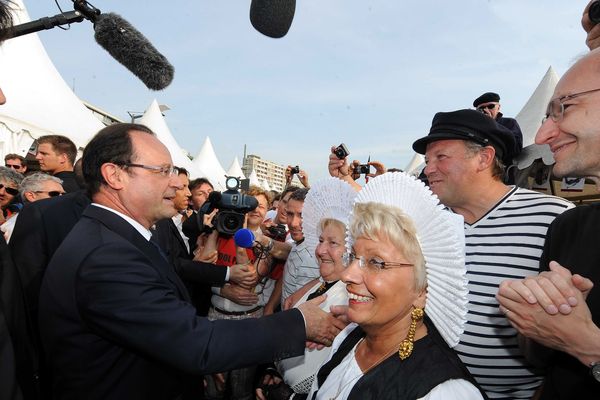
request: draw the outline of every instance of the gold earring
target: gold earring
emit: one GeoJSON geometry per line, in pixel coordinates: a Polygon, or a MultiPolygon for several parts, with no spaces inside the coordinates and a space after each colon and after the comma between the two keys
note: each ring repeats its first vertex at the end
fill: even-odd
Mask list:
{"type": "Polygon", "coordinates": [[[422,320],[424,315],[424,310],[421,308],[414,308],[411,313],[411,322],[407,336],[400,344],[398,353],[401,360],[405,360],[407,358],[412,354],[413,348],[414,338],[418,321],[422,320]]]}

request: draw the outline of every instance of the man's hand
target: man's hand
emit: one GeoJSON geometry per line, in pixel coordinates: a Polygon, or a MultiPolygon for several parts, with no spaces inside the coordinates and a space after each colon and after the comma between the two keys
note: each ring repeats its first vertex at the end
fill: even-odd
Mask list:
{"type": "Polygon", "coordinates": [[[554,261],[549,263],[550,271],[545,271],[536,276],[528,277],[522,280],[508,280],[501,283],[497,296],[499,302],[501,297],[517,302],[526,302],[530,304],[534,304],[538,303],[548,314],[553,315],[558,313],[565,314],[569,314],[578,303],[576,294],[581,292],[584,302],[594,284],[590,280],[579,275],[572,275],[570,271],[554,261]]]}
{"type": "Polygon", "coordinates": [[[305,188],[309,188],[310,187],[308,179],[308,175],[304,170],[300,170],[298,174],[297,175],[301,183],[305,188]]]}
{"type": "Polygon", "coordinates": [[[336,177],[341,178],[350,176],[350,168],[347,162],[347,158],[339,159],[335,154],[336,145],[331,147],[331,152],[329,156],[329,160],[328,167],[329,173],[332,177],[336,177]]]}
{"type": "Polygon", "coordinates": [[[242,264],[237,264],[230,267],[229,281],[238,285],[245,289],[249,289],[253,288],[256,284],[258,280],[257,274],[249,269],[248,265],[242,264]]]}
{"type": "Polygon", "coordinates": [[[196,261],[215,264],[218,258],[218,251],[206,252],[204,252],[204,248],[203,247],[198,249],[194,252],[194,256],[193,261],[196,261]]]}
{"type": "Polygon", "coordinates": [[[348,307],[347,305],[332,305],[334,306],[330,306],[330,311],[333,316],[338,319],[347,324],[350,322],[347,317],[348,307]]]}
{"type": "Polygon", "coordinates": [[[237,304],[245,306],[250,306],[258,304],[258,296],[254,293],[237,285],[226,284],[221,288],[220,295],[232,301],[237,304]]]}
{"type": "Polygon", "coordinates": [[[497,298],[500,304],[500,309],[506,316],[511,325],[523,335],[547,347],[565,352],[579,359],[584,365],[589,366],[590,362],[600,359],[600,330],[592,321],[590,311],[583,298],[582,292],[575,290],[575,298],[579,304],[573,308],[569,315],[559,314],[550,315],[540,304],[531,304],[524,301],[514,301],[499,294],[497,298]]]}
{"type": "Polygon", "coordinates": [[[319,305],[326,299],[326,294],[324,294],[298,306],[298,308],[303,314],[306,324],[306,334],[307,340],[325,345],[326,346],[331,346],[333,340],[337,335],[347,324],[330,313],[328,313],[320,309],[319,305]]]}
{"type": "Polygon", "coordinates": [[[583,12],[581,23],[583,28],[587,34],[586,40],[586,44],[591,51],[600,46],[600,24],[596,24],[590,20],[588,13],[590,6],[594,1],[590,1],[586,7],[583,12]]]}
{"type": "Polygon", "coordinates": [[[276,225],[273,221],[271,218],[263,220],[263,221],[260,226],[260,233],[264,235],[269,235],[269,228],[276,225]]]}
{"type": "Polygon", "coordinates": [[[387,170],[385,166],[382,162],[376,161],[371,161],[367,164],[372,166],[376,169],[374,174],[371,173],[366,176],[370,177],[375,177],[383,174],[387,172],[387,170]]]}
{"type": "Polygon", "coordinates": [[[291,174],[292,166],[288,165],[285,171],[286,186],[289,186],[293,178],[293,174],[291,174]]]}

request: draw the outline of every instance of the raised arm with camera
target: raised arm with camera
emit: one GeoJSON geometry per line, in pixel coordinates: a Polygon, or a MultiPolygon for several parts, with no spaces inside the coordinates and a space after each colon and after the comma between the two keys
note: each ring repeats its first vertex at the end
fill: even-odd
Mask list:
{"type": "Polygon", "coordinates": [[[360,191],[361,187],[352,177],[353,168],[348,164],[347,159],[349,153],[345,145],[343,143],[338,146],[332,146],[328,165],[329,174],[333,177],[336,177],[350,184],[356,191],[360,191]]]}
{"type": "Polygon", "coordinates": [[[294,175],[297,175],[300,182],[306,189],[310,187],[308,179],[308,174],[298,166],[294,166],[288,165],[285,172],[286,182],[286,186],[290,185],[294,175]]]}

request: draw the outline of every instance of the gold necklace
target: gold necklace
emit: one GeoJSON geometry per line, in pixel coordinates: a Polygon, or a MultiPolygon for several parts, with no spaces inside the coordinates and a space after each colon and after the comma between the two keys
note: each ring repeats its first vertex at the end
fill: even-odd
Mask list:
{"type": "MultiPolygon", "coordinates": [[[[377,366],[391,355],[397,351],[399,344],[398,345],[378,359],[372,364],[362,372],[357,375],[350,380],[344,383],[344,379],[348,370],[345,371],[339,384],[335,395],[328,400],[336,400],[341,393],[343,389],[361,377],[365,375],[371,370],[377,366]]],[[[356,353],[358,348],[360,344],[364,341],[365,337],[360,339],[360,340],[354,348],[353,356],[356,360],[356,353]]]]}

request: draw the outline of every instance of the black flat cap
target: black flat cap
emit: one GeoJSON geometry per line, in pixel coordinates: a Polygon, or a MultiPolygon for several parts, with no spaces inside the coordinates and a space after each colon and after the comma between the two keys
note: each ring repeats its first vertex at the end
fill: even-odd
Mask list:
{"type": "Polygon", "coordinates": [[[440,112],[435,115],[432,121],[432,125],[428,135],[415,141],[412,146],[414,151],[421,154],[425,154],[426,147],[429,143],[440,140],[449,140],[456,139],[473,141],[483,146],[493,146],[496,151],[496,155],[501,159],[505,160],[512,157],[512,150],[515,146],[515,140],[511,131],[500,125],[493,119],[478,111],[470,109],[465,109],[451,112],[440,112]]]}
{"type": "Polygon", "coordinates": [[[500,100],[500,96],[496,93],[491,92],[487,92],[476,98],[473,102],[473,107],[477,108],[480,104],[482,104],[492,102],[499,102],[500,100]]]}

